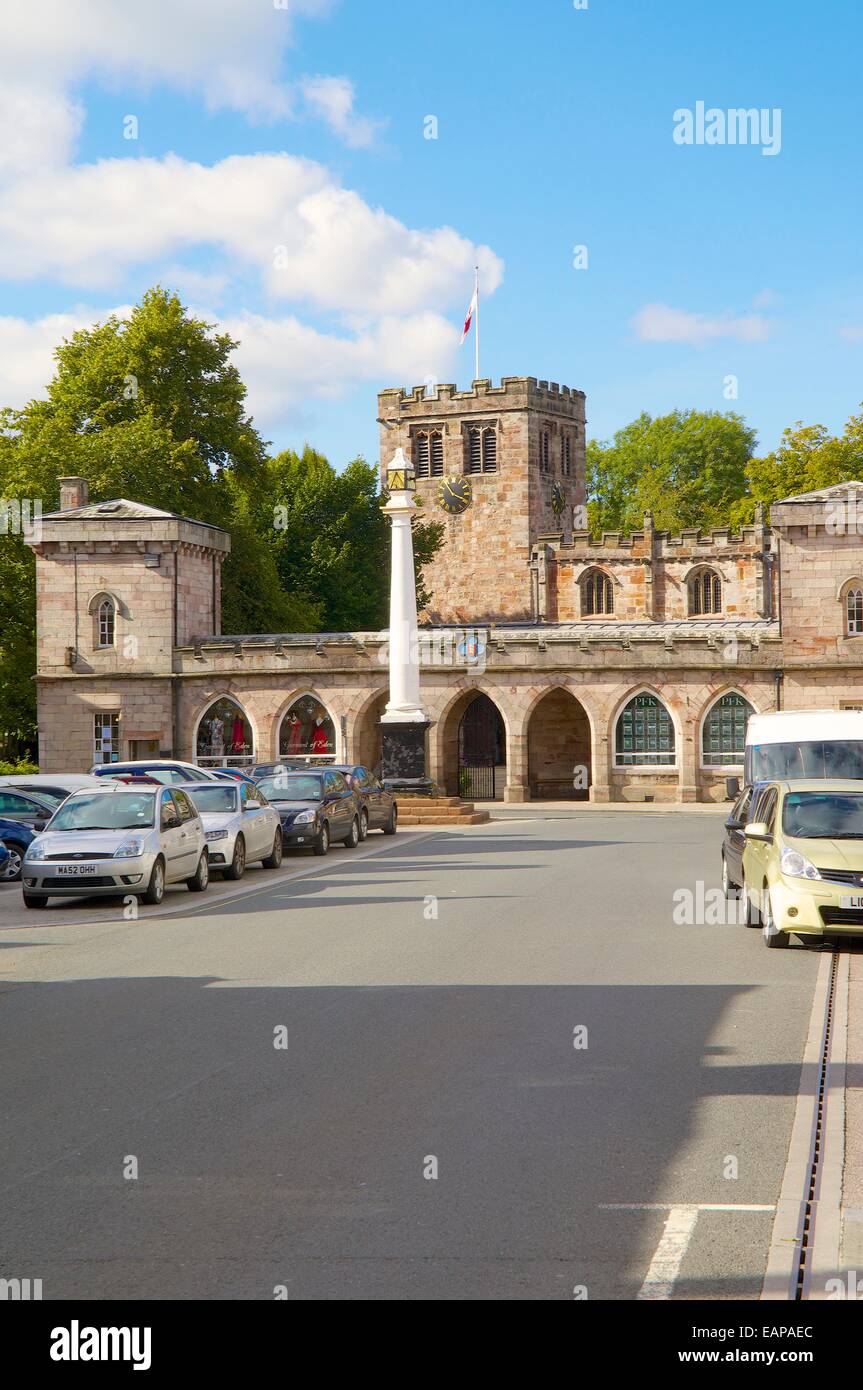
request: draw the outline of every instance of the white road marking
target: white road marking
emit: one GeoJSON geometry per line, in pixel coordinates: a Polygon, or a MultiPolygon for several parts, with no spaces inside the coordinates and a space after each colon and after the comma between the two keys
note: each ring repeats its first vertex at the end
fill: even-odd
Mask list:
{"type": "Polygon", "coordinates": [[[684,1258],[693,1235],[699,1214],[704,1211],[720,1211],[771,1212],[776,1210],[774,1205],[705,1203],[699,1204],[623,1203],[601,1204],[601,1209],[618,1210],[668,1211],[668,1215],[660,1241],[638,1294],[637,1300],[668,1300],[672,1297],[684,1258]]]}

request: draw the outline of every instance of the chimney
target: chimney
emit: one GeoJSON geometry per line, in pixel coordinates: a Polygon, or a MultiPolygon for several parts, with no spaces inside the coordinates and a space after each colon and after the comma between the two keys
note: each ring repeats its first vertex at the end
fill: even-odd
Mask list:
{"type": "Polygon", "coordinates": [[[88,483],[85,478],[77,476],[59,477],[60,491],[60,510],[65,511],[85,506],[88,502],[89,492],[88,483]]]}

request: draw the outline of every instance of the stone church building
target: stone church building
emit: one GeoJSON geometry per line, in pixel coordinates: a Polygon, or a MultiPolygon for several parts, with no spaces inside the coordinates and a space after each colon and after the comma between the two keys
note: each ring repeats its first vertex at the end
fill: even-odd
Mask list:
{"type": "MultiPolygon", "coordinates": [[[[661,533],[647,514],[640,531],[591,537],[585,526],[585,394],[556,384],[521,377],[476,381],[464,392],[451,385],[382,392],[378,398],[382,469],[401,445],[413,462],[423,517],[443,520],[446,541],[425,574],[431,598],[420,636],[423,701],[430,717],[428,771],[447,792],[482,799],[589,798],[594,801],[692,801],[724,798],[726,776],[741,772],[745,724],[752,710],[863,707],[863,482],[784,499],[740,531],[661,533]]],[[[95,763],[161,755],[240,766],[287,757],[377,763],[380,756],[379,720],[387,699],[387,633],[221,634],[220,575],[231,537],[215,527],[123,499],[89,501],[86,479],[62,479],[60,510],[43,517],[36,552],[38,607],[38,712],[40,768],[83,772],[95,763]]]]}

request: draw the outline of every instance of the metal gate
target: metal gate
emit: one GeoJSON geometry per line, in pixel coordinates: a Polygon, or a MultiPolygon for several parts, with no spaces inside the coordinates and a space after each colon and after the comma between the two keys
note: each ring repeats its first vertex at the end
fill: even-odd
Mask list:
{"type": "Polygon", "coordinates": [[[494,762],[478,764],[461,764],[459,768],[459,794],[464,800],[479,801],[494,800],[496,796],[496,767],[494,762]]]}

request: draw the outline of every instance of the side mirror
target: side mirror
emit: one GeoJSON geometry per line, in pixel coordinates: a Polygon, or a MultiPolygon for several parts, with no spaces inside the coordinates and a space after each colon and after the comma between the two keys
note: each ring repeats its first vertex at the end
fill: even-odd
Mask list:
{"type": "Polygon", "coordinates": [[[754,822],[746,825],[744,829],[745,836],[748,840],[752,840],[772,843],[772,836],[766,823],[762,822],[754,822]]]}
{"type": "Polygon", "coordinates": [[[740,793],[740,785],[739,778],[735,776],[726,776],[725,780],[726,792],[726,800],[736,800],[740,793]]]}
{"type": "Polygon", "coordinates": [[[47,821],[43,820],[36,820],[33,824],[33,830],[37,833],[41,833],[46,828],[47,821]]]}
{"type": "Polygon", "coordinates": [[[725,820],[725,828],[730,831],[739,830],[742,828],[742,822],[731,817],[725,820]]]}

